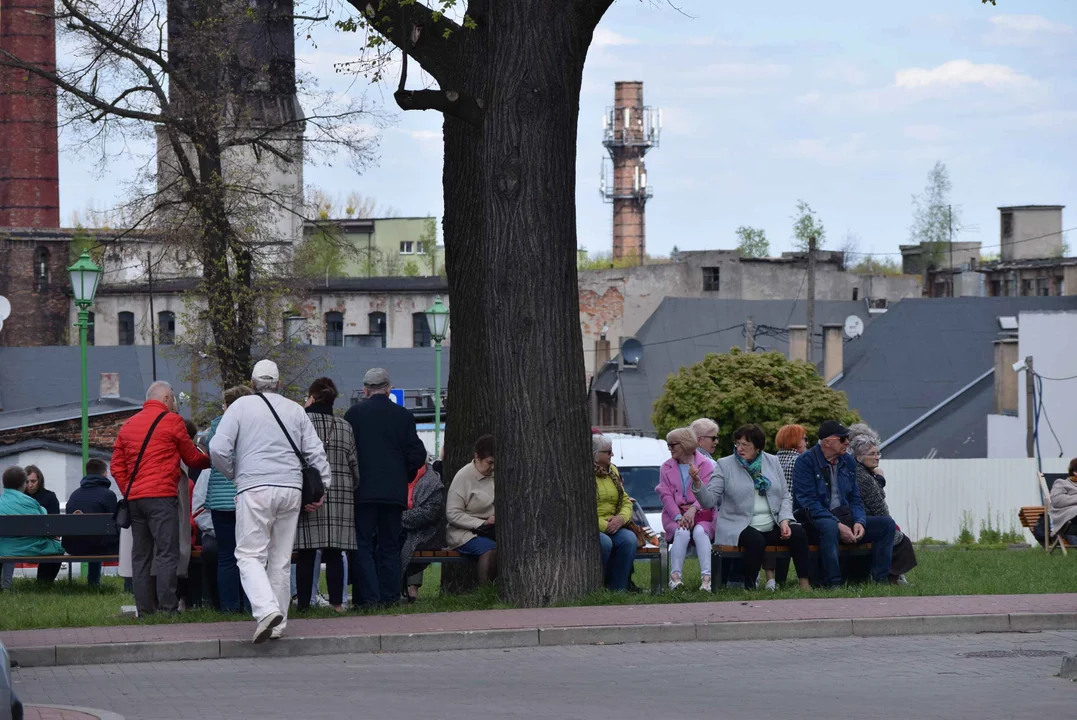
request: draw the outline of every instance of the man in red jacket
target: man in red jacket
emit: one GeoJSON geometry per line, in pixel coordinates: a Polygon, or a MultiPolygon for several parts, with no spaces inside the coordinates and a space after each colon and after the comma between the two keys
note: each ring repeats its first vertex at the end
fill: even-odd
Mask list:
{"type": "Polygon", "coordinates": [[[128,483],[132,482],[128,497],[131,518],[133,583],[137,610],[140,618],[154,612],[154,599],[156,595],[156,609],[166,612],[176,612],[178,608],[177,589],[177,568],[180,556],[179,539],[180,520],[177,488],[181,459],[190,468],[200,470],[210,467],[210,459],[196,447],[187,432],[183,418],[177,414],[174,391],[167,382],[157,381],[148,388],[143,409],[124,423],[119,432],[113,449],[111,471],[121,492],[128,493],[128,483]],[[156,559],[156,590],[151,583],[151,565],[156,559]],[[132,481],[139,453],[149,434],[149,439],[132,481]]]}

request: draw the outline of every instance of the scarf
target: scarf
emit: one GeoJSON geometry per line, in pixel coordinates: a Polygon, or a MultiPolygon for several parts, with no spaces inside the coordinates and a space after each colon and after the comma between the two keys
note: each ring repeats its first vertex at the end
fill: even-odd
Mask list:
{"type": "Polygon", "coordinates": [[[426,474],[427,466],[425,465],[420,468],[415,477],[408,485],[408,496],[407,507],[410,511],[414,506],[414,493],[417,486],[422,477],[426,474]]]}
{"type": "Polygon", "coordinates": [[[756,490],[760,495],[765,496],[771,487],[771,481],[762,474],[761,466],[763,454],[760,451],[752,462],[747,462],[739,454],[735,454],[735,456],[742,467],[748,472],[752,479],[756,490]]]}
{"type": "Polygon", "coordinates": [[[623,481],[616,467],[611,463],[608,469],[604,470],[596,463],[594,467],[596,478],[608,478],[612,479],[618,490],[618,499],[615,514],[619,514],[623,506],[625,495],[623,481]]]}

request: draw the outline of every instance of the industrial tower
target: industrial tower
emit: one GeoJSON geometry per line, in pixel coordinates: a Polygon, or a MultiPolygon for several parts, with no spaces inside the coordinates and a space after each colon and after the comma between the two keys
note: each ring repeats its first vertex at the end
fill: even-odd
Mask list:
{"type": "Polygon", "coordinates": [[[661,127],[661,110],[643,105],[643,83],[636,81],[615,82],[615,101],[613,107],[607,107],[603,120],[603,144],[609,152],[609,159],[604,158],[600,183],[600,190],[604,200],[613,204],[613,259],[637,258],[641,265],[645,259],[645,204],[654,192],[648,185],[644,157],[649,150],[658,146],[661,127]]]}

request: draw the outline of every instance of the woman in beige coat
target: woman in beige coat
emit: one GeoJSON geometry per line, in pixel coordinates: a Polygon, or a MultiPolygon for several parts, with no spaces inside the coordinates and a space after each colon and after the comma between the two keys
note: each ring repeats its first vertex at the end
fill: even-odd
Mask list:
{"type": "Polygon", "coordinates": [[[478,558],[478,583],[483,584],[497,578],[497,554],[495,534],[494,491],[495,443],[492,435],[484,435],[475,442],[473,461],[459,470],[449,488],[446,504],[446,514],[447,524],[446,537],[449,547],[464,555],[478,558]]]}
{"type": "MultiPolygon", "coordinates": [[[[1051,537],[1055,537],[1066,524],[1077,518],[1077,457],[1070,461],[1068,469],[1068,476],[1057,480],[1053,483],[1050,493],[1050,503],[1051,509],[1049,515],[1051,537]]],[[[1071,527],[1066,533],[1067,537],[1077,535],[1077,528],[1071,527]]]]}

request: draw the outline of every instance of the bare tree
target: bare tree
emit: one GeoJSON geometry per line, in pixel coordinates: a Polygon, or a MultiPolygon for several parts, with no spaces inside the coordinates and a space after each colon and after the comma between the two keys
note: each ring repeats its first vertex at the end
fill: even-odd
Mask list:
{"type": "Polygon", "coordinates": [[[258,277],[278,268],[303,221],[301,170],[304,159],[320,154],[345,155],[357,170],[371,159],[377,143],[354,119],[366,110],[359,100],[340,101],[294,74],[293,5],[252,0],[57,0],[54,21],[71,50],[54,71],[23,60],[12,51],[0,51],[0,65],[17,68],[58,87],[64,122],[104,148],[110,140],[149,135],[157,139],[157,167],[145,166],[135,184],[139,189],[114,214],[119,239],[140,235],[167,246],[188,248],[198,260],[212,342],[207,350],[217,361],[223,383],[232,385],[249,377],[258,277]]]}

